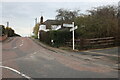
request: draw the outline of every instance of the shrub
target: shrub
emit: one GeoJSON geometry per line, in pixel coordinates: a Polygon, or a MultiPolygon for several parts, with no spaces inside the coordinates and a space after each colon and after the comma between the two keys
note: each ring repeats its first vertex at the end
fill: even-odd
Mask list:
{"type": "Polygon", "coordinates": [[[51,31],[46,32],[42,31],[40,33],[40,40],[50,45],[52,45],[56,47],[63,46],[67,40],[68,42],[72,37],[71,32],[67,29],[61,29],[63,30],[51,31]],[[53,43],[50,41],[53,40],[53,43]]]}

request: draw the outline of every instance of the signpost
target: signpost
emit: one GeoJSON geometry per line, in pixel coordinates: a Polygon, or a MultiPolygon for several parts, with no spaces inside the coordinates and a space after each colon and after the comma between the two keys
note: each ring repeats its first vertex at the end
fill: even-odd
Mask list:
{"type": "Polygon", "coordinates": [[[70,31],[76,30],[78,27],[79,26],[75,26],[75,27],[70,29],[70,31]]]}
{"type": "Polygon", "coordinates": [[[74,22],[71,23],[73,24],[63,24],[63,26],[68,27],[73,27],[69,30],[72,31],[73,35],[73,51],[75,49],[74,44],[74,30],[75,30],[79,27],[77,26],[74,27],[74,22]]]}
{"type": "Polygon", "coordinates": [[[63,24],[64,27],[73,27],[75,25],[73,24],[63,24]]]}

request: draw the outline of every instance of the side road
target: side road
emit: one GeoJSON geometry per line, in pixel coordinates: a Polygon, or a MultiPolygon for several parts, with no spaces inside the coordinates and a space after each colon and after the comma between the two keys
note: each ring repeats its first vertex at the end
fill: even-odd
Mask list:
{"type": "MultiPolygon", "coordinates": [[[[100,49],[92,50],[83,51],[79,52],[73,52],[75,51],[72,52],[63,50],[56,48],[51,47],[44,44],[39,41],[39,40],[31,38],[31,39],[39,45],[43,47],[56,53],[63,54],[61,55],[73,57],[79,60],[82,60],[95,62],[95,61],[99,64],[101,64],[109,66],[113,68],[118,69],[118,62],[119,64],[118,59],[118,48],[117,47],[112,48],[114,49],[115,48],[114,53],[116,54],[111,54],[103,52],[98,52],[100,49]]],[[[104,51],[104,49],[101,49],[102,50],[104,51]]],[[[105,49],[106,50],[109,48],[105,49]]],[[[110,49],[112,49],[111,47],[110,49]]]]}

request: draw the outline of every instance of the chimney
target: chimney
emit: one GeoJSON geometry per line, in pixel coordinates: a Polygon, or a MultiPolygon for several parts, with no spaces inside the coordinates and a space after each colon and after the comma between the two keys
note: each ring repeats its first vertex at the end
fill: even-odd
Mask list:
{"type": "Polygon", "coordinates": [[[43,16],[41,16],[40,20],[40,24],[44,23],[43,22],[43,16]]]}

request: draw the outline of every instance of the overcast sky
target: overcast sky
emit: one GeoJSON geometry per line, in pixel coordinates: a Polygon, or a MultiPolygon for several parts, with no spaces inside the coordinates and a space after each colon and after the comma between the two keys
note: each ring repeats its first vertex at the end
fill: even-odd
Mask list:
{"type": "Polygon", "coordinates": [[[39,19],[41,15],[41,12],[44,17],[44,21],[48,19],[55,19],[56,14],[56,10],[62,8],[69,9],[73,10],[78,9],[80,10],[80,13],[85,13],[86,15],[86,10],[92,9],[94,7],[106,5],[116,5],[117,7],[119,0],[113,0],[109,1],[105,0],[83,0],[85,1],[81,0],[58,0],[60,1],[51,0],[51,2],[47,0],[27,0],[25,1],[27,2],[22,2],[26,0],[20,0],[19,1],[18,3],[18,0],[5,0],[3,1],[2,2],[2,6],[0,3],[0,16],[2,16],[2,23],[0,20],[0,24],[4,24],[6,27],[6,22],[8,21],[10,22],[10,26],[15,30],[15,32],[23,36],[30,35],[32,32],[33,27],[35,23],[35,18],[37,17],[39,19]]]}

